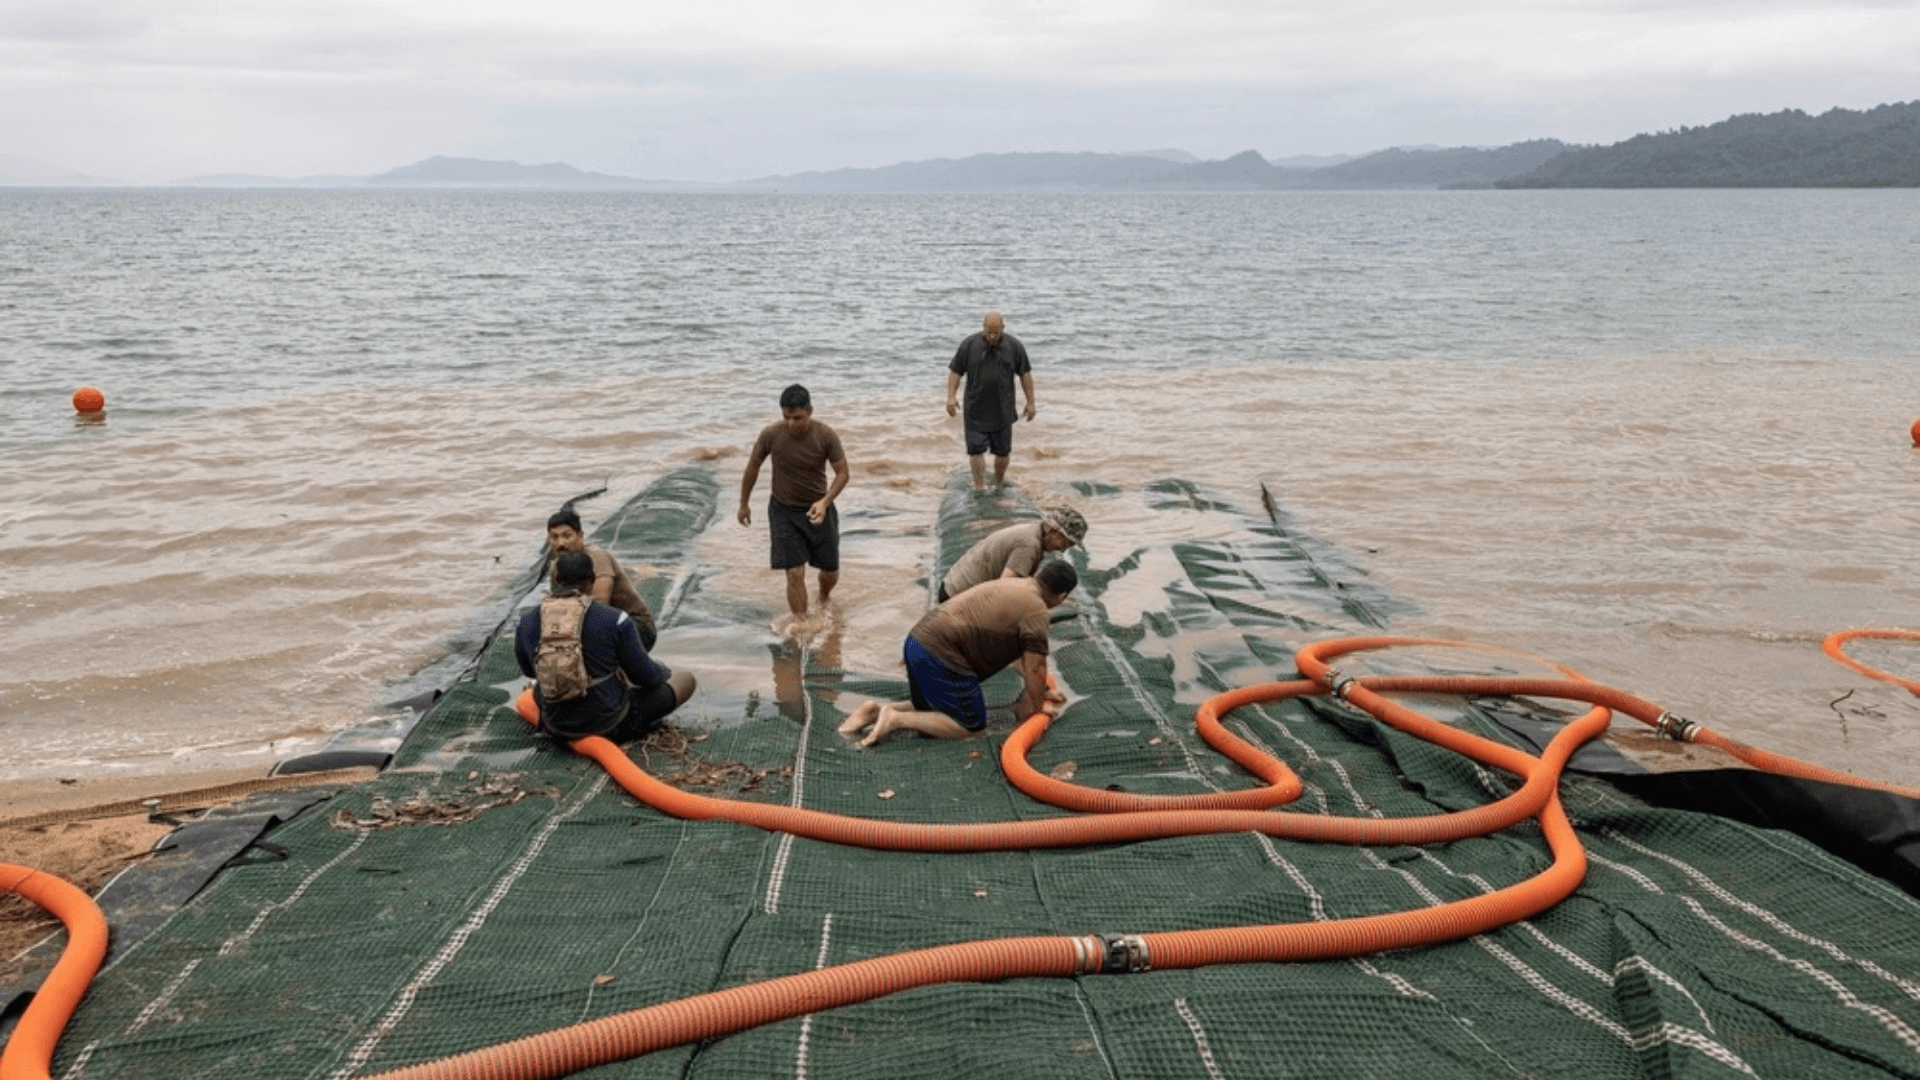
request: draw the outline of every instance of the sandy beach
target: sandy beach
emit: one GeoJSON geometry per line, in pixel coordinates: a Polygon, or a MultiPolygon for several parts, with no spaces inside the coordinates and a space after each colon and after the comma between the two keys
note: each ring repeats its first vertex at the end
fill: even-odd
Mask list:
{"type": "MultiPolygon", "coordinates": [[[[9,782],[0,793],[0,860],[61,876],[92,894],[133,861],[144,858],[175,826],[151,820],[144,800],[159,799],[158,811],[169,813],[206,809],[243,798],[267,774],[261,769],[226,769],[141,776],[97,775],[9,782]]],[[[0,895],[0,984],[11,959],[58,928],[58,921],[37,907],[11,895],[0,895]]]]}

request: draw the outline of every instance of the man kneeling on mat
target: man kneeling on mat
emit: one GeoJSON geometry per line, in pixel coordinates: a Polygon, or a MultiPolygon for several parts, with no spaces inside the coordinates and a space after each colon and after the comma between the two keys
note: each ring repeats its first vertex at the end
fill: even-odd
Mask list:
{"type": "Polygon", "coordinates": [[[905,729],[936,738],[960,739],[986,729],[989,719],[980,682],[1017,661],[1023,681],[1022,693],[1010,705],[1016,721],[1043,710],[1053,716],[1066,698],[1047,684],[1050,612],[1077,586],[1077,574],[1070,562],[1054,559],[1043,564],[1033,578],[1005,578],[980,584],[928,612],[911,630],[902,647],[912,701],[884,705],[875,701],[864,702],[838,729],[850,735],[872,727],[859,746],[872,746],[905,729]]]}
{"type": "Polygon", "coordinates": [[[691,673],[677,673],[651,658],[630,614],[591,598],[596,575],[593,560],[585,551],[564,551],[555,559],[548,600],[524,615],[517,628],[514,653],[521,673],[535,681],[534,698],[539,708],[539,729],[556,738],[569,741],[596,734],[621,743],[644,736],[690,697],[697,685],[691,673]]]}

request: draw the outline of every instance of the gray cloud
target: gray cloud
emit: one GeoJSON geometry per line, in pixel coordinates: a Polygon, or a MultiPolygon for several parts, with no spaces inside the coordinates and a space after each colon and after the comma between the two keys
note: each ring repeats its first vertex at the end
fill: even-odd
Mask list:
{"type": "Polygon", "coordinates": [[[1496,144],[1545,135],[1592,142],[1749,111],[1859,107],[1912,97],[1920,71],[1920,0],[1853,0],[1820,4],[1762,0],[1505,0],[1495,3],[1350,1],[1337,6],[1218,0],[1018,0],[919,7],[824,0],[805,6],[759,0],[713,0],[700,4],[416,0],[405,5],[343,0],[240,6],[165,0],[16,0],[0,13],[0,150],[126,179],[164,179],[202,172],[373,172],[435,153],[550,160],[656,178],[723,179],[1006,149],[1110,149],[1174,144],[1211,157],[1253,147],[1271,155],[1358,151],[1405,143],[1496,144]]]}

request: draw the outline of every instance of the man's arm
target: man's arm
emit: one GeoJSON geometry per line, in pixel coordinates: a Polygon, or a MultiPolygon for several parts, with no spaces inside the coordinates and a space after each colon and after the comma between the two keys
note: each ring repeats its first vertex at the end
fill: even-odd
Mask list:
{"type": "Polygon", "coordinates": [[[831,463],[834,477],[826,494],[809,508],[808,517],[811,522],[817,524],[825,518],[826,513],[837,496],[843,491],[850,479],[850,466],[844,455],[831,463]]]}
{"type": "Polygon", "coordinates": [[[672,677],[671,670],[651,658],[640,638],[636,622],[621,612],[616,629],[616,658],[630,685],[636,690],[643,692],[651,690],[672,677]]]}
{"type": "Polygon", "coordinates": [[[1065,695],[1048,687],[1047,653],[1023,652],[1018,663],[1023,682],[1023,690],[1012,706],[1016,723],[1023,721],[1037,712],[1045,711],[1050,715],[1057,715],[1059,705],[1065,702],[1065,695]]]}
{"type": "Polygon", "coordinates": [[[958,396],[958,391],[962,382],[962,378],[959,372],[950,370],[948,374],[947,385],[946,410],[949,417],[958,415],[960,406],[958,396]]]}
{"type": "Polygon", "coordinates": [[[1020,373],[1020,384],[1024,393],[1025,401],[1024,419],[1030,422],[1034,419],[1037,410],[1033,378],[1030,371],[1020,373]]]}
{"type": "Polygon", "coordinates": [[[517,665],[523,676],[530,679],[536,676],[533,659],[538,637],[538,614],[533,617],[533,632],[529,634],[528,620],[524,618],[516,629],[514,653],[517,665]]]}
{"type": "Polygon", "coordinates": [[[752,491],[756,484],[762,461],[757,445],[755,452],[750,455],[743,474],[738,512],[738,521],[742,526],[751,524],[751,512],[749,502],[752,491]]]}
{"type": "Polygon", "coordinates": [[[616,578],[622,571],[618,563],[611,554],[603,548],[596,545],[588,545],[587,552],[593,562],[594,578],[590,590],[591,599],[604,604],[610,604],[616,578]]]}
{"type": "Polygon", "coordinates": [[[650,652],[657,642],[658,631],[653,615],[643,599],[639,599],[639,611],[628,611],[629,616],[636,622],[639,637],[643,646],[650,652]]]}
{"type": "Polygon", "coordinates": [[[1029,578],[1033,576],[1044,556],[1045,526],[1036,529],[1032,544],[1023,541],[1009,552],[1000,577],[1029,578]]]}

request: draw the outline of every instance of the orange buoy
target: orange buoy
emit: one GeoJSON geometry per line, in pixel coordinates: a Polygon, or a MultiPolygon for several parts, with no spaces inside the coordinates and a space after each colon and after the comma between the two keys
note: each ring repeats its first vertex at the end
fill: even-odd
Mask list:
{"type": "Polygon", "coordinates": [[[1920,419],[1916,419],[1914,423],[1910,429],[1910,433],[1915,447],[1920,448],[1920,419]]]}
{"type": "Polygon", "coordinates": [[[528,687],[517,697],[514,703],[515,711],[523,720],[537,727],[539,722],[539,708],[534,696],[532,688],[528,687]]]}
{"type": "MultiPolygon", "coordinates": [[[[74,391],[71,399],[73,407],[77,412],[84,414],[101,412],[105,406],[104,394],[98,388],[91,386],[84,386],[74,391]]],[[[1916,442],[1920,444],[1920,433],[1916,433],[1916,442]]],[[[1915,426],[1920,430],[1920,421],[1915,426]]]]}

